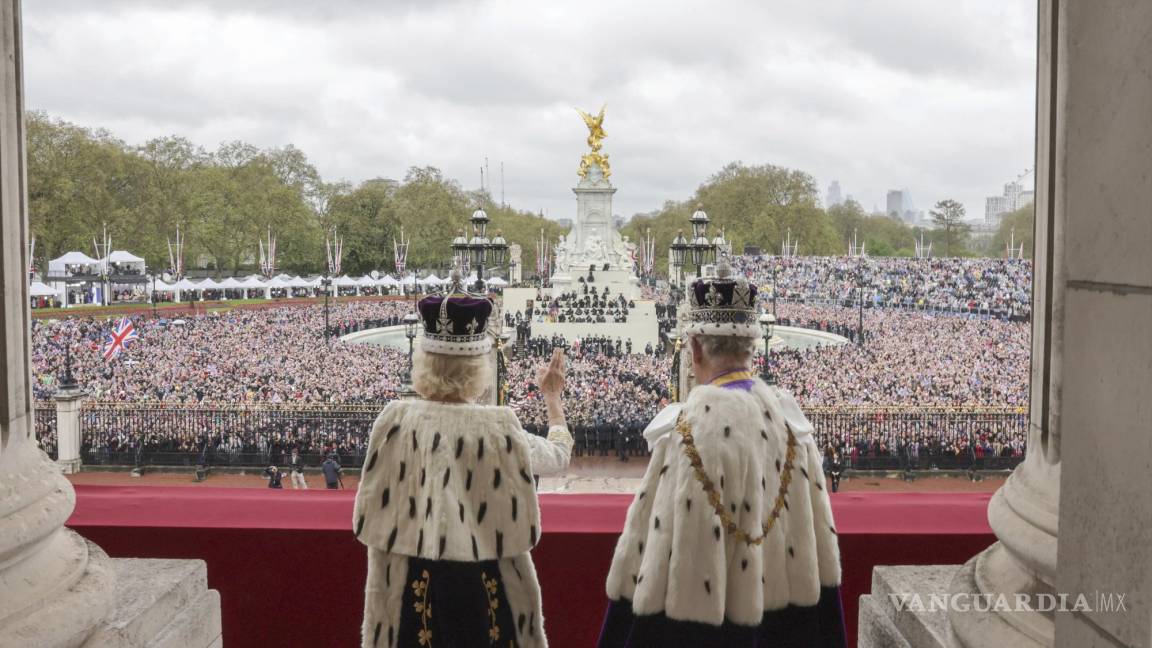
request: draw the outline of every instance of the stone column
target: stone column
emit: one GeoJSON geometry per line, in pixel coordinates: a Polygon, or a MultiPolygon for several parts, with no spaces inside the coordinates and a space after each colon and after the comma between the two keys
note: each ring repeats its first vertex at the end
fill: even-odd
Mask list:
{"type": "MultiPolygon", "coordinates": [[[[988,516],[999,541],[964,565],[950,581],[950,593],[1003,595],[1013,605],[1017,594],[1056,594],[1066,599],[1068,612],[950,610],[945,624],[931,615],[884,611],[879,595],[892,591],[933,591],[932,568],[876,568],[872,597],[861,605],[861,645],[963,646],[967,648],[1035,647],[1082,648],[1152,645],[1152,335],[1152,214],[1152,4],[1142,0],[1101,0],[1097,2],[1039,1],[1036,182],[1031,410],[1027,458],[991,500],[988,516]],[[1090,610],[1074,610],[1081,594],[1090,610]]],[[[1033,605],[1044,600],[1034,596],[1024,599],[1033,605]]]]}
{"type": "Polygon", "coordinates": [[[85,394],[80,388],[60,388],[55,396],[57,415],[57,441],[58,451],[57,464],[65,475],[79,472],[81,466],[80,449],[81,445],[80,432],[80,413],[85,394]]]}
{"type": "Polygon", "coordinates": [[[71,485],[34,442],[29,345],[30,314],[26,275],[28,228],[26,205],[20,0],[0,1],[0,47],[4,48],[0,68],[0,272],[0,380],[0,646],[77,646],[94,633],[113,607],[115,578],[109,558],[98,548],[62,526],[73,510],[75,498],[71,485]]]}
{"type": "Polygon", "coordinates": [[[1040,1],[1038,79],[1035,267],[1033,329],[1032,412],[1027,459],[990,502],[989,520],[1000,541],[968,563],[953,583],[953,591],[1061,593],[1073,601],[1082,593],[1097,607],[1096,592],[1125,594],[1128,613],[951,613],[952,627],[965,646],[1085,646],[1150,645],[1151,518],[1149,464],[1152,459],[1152,386],[1152,346],[1147,330],[1152,317],[1152,219],[1147,210],[1152,201],[1152,66],[1152,5],[1136,0],[1091,2],[1040,1]]]}

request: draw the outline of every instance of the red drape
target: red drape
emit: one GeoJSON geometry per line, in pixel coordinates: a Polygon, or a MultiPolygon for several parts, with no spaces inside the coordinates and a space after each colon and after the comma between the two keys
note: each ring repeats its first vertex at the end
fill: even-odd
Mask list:
{"type": "MultiPolygon", "coordinates": [[[[197,558],[207,561],[210,586],[222,593],[224,644],[231,647],[300,646],[357,646],[366,566],[365,550],[351,533],[352,492],[173,487],[77,486],[77,507],[68,525],[93,541],[114,557],[197,558]]],[[[844,577],[842,589],[849,634],[854,639],[858,596],[868,592],[874,564],[960,564],[995,540],[986,521],[987,493],[854,493],[835,494],[832,500],[841,547],[844,577]]],[[[543,590],[545,625],[552,646],[560,648],[593,646],[605,606],[604,581],[630,495],[541,495],[543,535],[533,554],[543,590]]]]}

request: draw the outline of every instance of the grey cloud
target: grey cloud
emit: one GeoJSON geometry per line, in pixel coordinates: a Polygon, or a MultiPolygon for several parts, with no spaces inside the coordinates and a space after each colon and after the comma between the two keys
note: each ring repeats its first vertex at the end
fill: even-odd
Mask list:
{"type": "Polygon", "coordinates": [[[793,165],[815,175],[822,186],[835,177],[867,207],[882,202],[885,189],[908,186],[924,208],[944,196],[960,198],[974,217],[982,213],[983,195],[995,192],[1031,158],[1034,7],[1023,0],[954,3],[898,1],[658,3],[418,2],[223,0],[174,2],[56,0],[25,4],[28,105],[91,126],[105,126],[130,143],[170,132],[186,135],[210,148],[223,140],[247,139],[264,146],[293,143],[304,150],[327,178],[401,177],[409,165],[435,164],[470,188],[478,184],[478,166],[487,154],[495,171],[505,161],[507,199],[518,206],[567,217],[575,205],[570,190],[586,132],[572,108],[592,109],[609,102],[605,148],[614,161],[617,212],[625,215],[657,208],[667,199],[686,199],[705,178],[729,160],[793,165]]]}

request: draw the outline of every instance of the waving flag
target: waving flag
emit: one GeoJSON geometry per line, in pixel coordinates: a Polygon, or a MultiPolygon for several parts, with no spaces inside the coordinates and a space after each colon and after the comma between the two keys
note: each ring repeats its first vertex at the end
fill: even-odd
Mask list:
{"type": "Polygon", "coordinates": [[[138,337],[130,320],[126,318],[121,318],[117,323],[110,335],[106,337],[103,352],[104,359],[108,362],[114,359],[124,351],[128,342],[135,341],[138,337]]]}

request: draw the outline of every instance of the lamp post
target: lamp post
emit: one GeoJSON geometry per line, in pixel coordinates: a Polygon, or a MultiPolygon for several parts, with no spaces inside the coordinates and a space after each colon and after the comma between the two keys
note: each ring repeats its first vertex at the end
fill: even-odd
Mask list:
{"type": "Polygon", "coordinates": [[[685,237],[682,229],[680,229],[670,245],[673,271],[676,275],[676,285],[683,283],[681,274],[687,250],[689,249],[689,245],[688,241],[685,237]]]}
{"type": "Polygon", "coordinates": [[[858,332],[857,341],[858,345],[863,346],[863,290],[864,286],[863,271],[863,262],[861,261],[858,266],[857,272],[858,314],[858,332]]]}
{"type": "Polygon", "coordinates": [[[773,260],[772,269],[772,299],[771,297],[772,313],[773,317],[775,317],[777,313],[777,274],[778,266],[774,258],[773,260]]]}
{"type": "Polygon", "coordinates": [[[770,344],[776,320],[775,315],[766,313],[760,315],[758,320],[764,335],[764,345],[763,364],[761,376],[765,383],[772,385],[776,384],[775,378],[771,370],[770,363],[771,349],[770,344]]]}
{"type": "Polygon", "coordinates": [[[690,245],[691,255],[697,271],[697,278],[702,278],[702,266],[714,260],[716,249],[707,238],[707,229],[710,219],[699,206],[689,219],[694,235],[690,245]]]}
{"type": "Polygon", "coordinates": [[[420,324],[419,318],[415,312],[410,312],[403,318],[405,336],[409,342],[408,361],[408,365],[404,377],[405,383],[410,384],[413,366],[414,340],[417,336],[420,324]]]}
{"type": "Polygon", "coordinates": [[[329,310],[329,299],[332,283],[332,279],[327,273],[320,282],[323,288],[325,300],[324,303],[324,335],[326,343],[330,341],[329,310]]]}
{"type": "Polygon", "coordinates": [[[150,299],[152,306],[152,313],[154,320],[157,315],[157,307],[156,284],[157,276],[155,272],[151,273],[152,287],[150,294],[150,299]]]}
{"type": "Polygon", "coordinates": [[[679,332],[673,329],[667,334],[672,347],[672,355],[671,378],[670,393],[672,402],[679,402],[681,399],[680,389],[681,379],[681,357],[682,341],[679,335],[679,332]]]}
{"type": "Polygon", "coordinates": [[[473,230],[471,239],[466,239],[461,230],[451,244],[455,258],[463,273],[467,266],[464,262],[469,262],[476,269],[477,279],[473,289],[477,292],[485,292],[484,268],[486,263],[490,263],[491,267],[500,267],[503,263],[508,251],[508,245],[499,229],[491,240],[486,237],[486,229],[490,220],[485,211],[479,208],[474,211],[470,220],[473,230]]]}
{"type": "Polygon", "coordinates": [[[71,352],[72,340],[70,332],[66,337],[65,346],[65,364],[64,373],[60,380],[59,386],[61,390],[75,390],[78,386],[78,382],[75,378],[72,372],[72,359],[71,352]]]}

